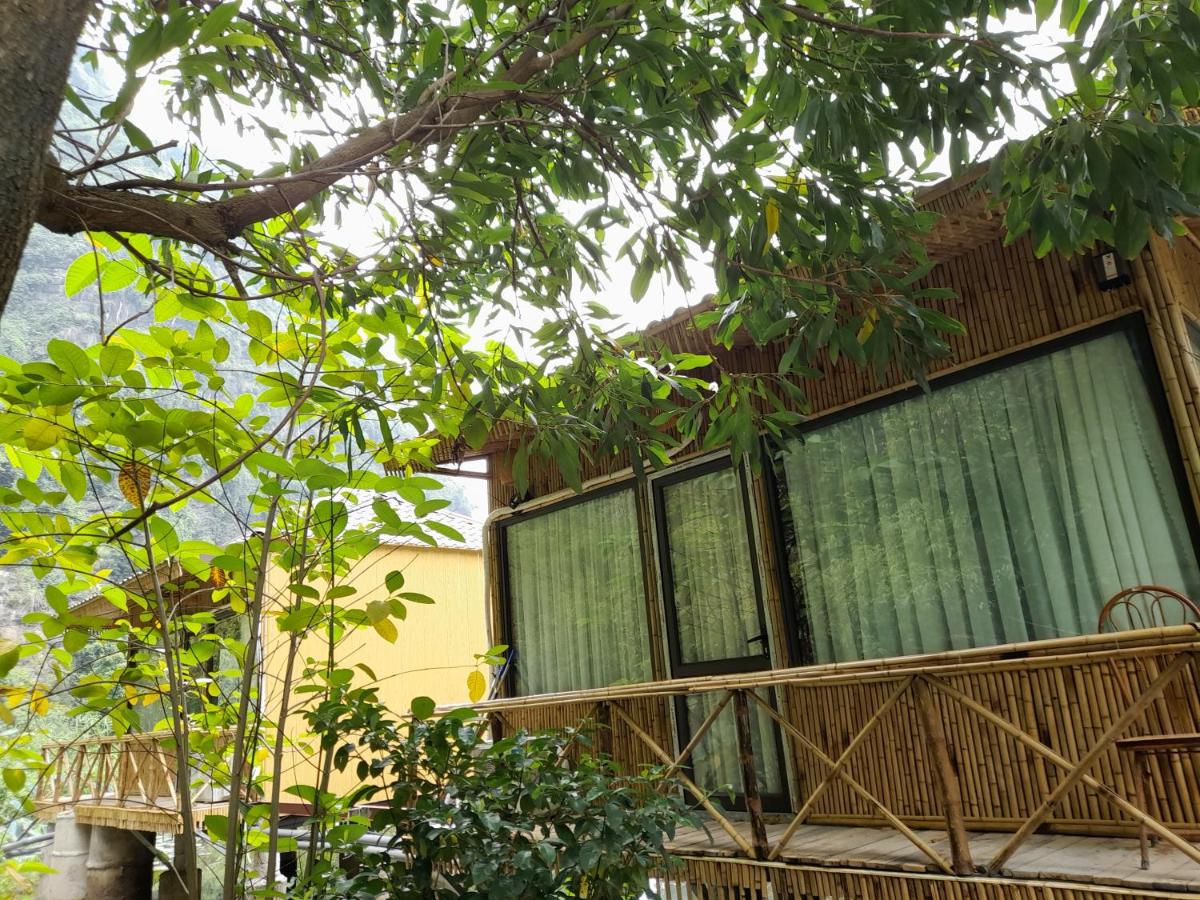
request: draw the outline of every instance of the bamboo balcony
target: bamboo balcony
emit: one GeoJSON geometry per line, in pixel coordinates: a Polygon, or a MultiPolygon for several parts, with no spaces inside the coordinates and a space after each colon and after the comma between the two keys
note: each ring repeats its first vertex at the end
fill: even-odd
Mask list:
{"type": "Polygon", "coordinates": [[[665,766],[680,780],[707,818],[708,829],[678,834],[673,846],[686,863],[670,880],[674,895],[747,897],[821,897],[974,898],[1018,896],[1075,900],[1105,896],[1184,897],[1200,893],[1200,771],[1196,734],[1200,732],[1200,631],[1188,625],[912,657],[620,686],[615,688],[491,701],[474,706],[501,732],[580,726],[591,728],[596,746],[629,771],[650,764],[665,766]],[[726,706],[733,708],[744,797],[742,813],[723,808],[693,781],[688,761],[726,706]],[[791,812],[774,817],[762,810],[750,711],[776,722],[786,747],[791,812]],[[682,748],[673,740],[672,700],[711,694],[710,711],[682,748]],[[1154,841],[1143,869],[1137,837],[1143,832],[1154,841]]]}

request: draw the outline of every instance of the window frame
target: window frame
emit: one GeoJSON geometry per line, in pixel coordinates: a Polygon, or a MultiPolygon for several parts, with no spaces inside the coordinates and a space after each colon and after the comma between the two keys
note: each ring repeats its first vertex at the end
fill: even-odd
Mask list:
{"type": "MultiPolygon", "coordinates": [[[[1150,397],[1155,420],[1163,440],[1169,466],[1181,504],[1191,547],[1200,562],[1200,517],[1189,486],[1178,432],[1170,410],[1161,371],[1150,340],[1148,325],[1143,311],[1132,310],[1105,321],[1090,324],[1069,332],[931,377],[928,390],[916,384],[894,390],[813,418],[799,427],[800,439],[825,427],[992,374],[1115,334],[1124,334],[1129,338],[1135,361],[1150,397]]],[[[768,461],[771,514],[772,538],[776,543],[780,594],[790,631],[785,642],[798,653],[794,664],[805,667],[816,664],[803,585],[794,583],[788,567],[787,523],[790,512],[783,501],[782,491],[786,489],[786,480],[781,470],[780,456],[786,449],[786,442],[772,441],[768,461]]]]}
{"type": "MultiPolygon", "coordinates": [[[[515,510],[513,514],[496,520],[493,525],[496,542],[496,557],[501,576],[496,581],[499,591],[499,623],[503,632],[498,643],[503,643],[516,650],[516,656],[510,663],[511,672],[506,675],[506,684],[502,686],[502,695],[512,697],[527,696],[516,692],[517,678],[521,668],[521,647],[514,641],[511,573],[507,529],[521,523],[567,509],[571,507],[626,491],[631,491],[635,504],[639,502],[636,478],[626,478],[585,491],[564,499],[525,510],[515,510]]],[[[642,601],[647,617],[650,613],[646,579],[646,563],[644,541],[638,540],[638,561],[642,571],[642,601]]],[[[652,643],[654,639],[654,630],[647,618],[647,644],[645,648],[648,658],[652,659],[652,643]]]]}
{"type": "Polygon", "coordinates": [[[757,544],[751,514],[751,499],[743,470],[733,465],[731,457],[725,453],[717,457],[665,470],[651,481],[651,507],[654,521],[656,560],[662,607],[665,620],[669,675],[672,679],[774,669],[771,652],[765,592],[761,572],[761,551],[757,544]],[[672,573],[669,538],[664,507],[664,490],[672,486],[724,470],[734,470],[742,503],[744,532],[747,543],[764,653],[708,662],[684,662],[679,644],[679,619],[672,573]],[[766,660],[766,666],[752,665],[761,658],[766,660]]]}

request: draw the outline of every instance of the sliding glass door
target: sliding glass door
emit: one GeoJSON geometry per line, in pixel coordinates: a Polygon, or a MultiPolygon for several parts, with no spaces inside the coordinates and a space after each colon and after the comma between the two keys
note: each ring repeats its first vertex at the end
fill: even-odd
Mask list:
{"type": "MultiPolygon", "coordinates": [[[[725,459],[671,473],[654,481],[654,495],[672,677],[676,678],[763,670],[771,666],[766,618],[763,609],[747,492],[737,470],[725,459]]],[[[728,786],[735,796],[743,791],[732,707],[727,707],[698,745],[691,761],[698,784],[714,790],[728,786]]],[[[767,802],[783,803],[784,788],[779,737],[773,722],[755,706],[753,712],[759,788],[767,802]]],[[[686,744],[717,702],[716,694],[681,699],[677,704],[680,745],[686,744]]]]}

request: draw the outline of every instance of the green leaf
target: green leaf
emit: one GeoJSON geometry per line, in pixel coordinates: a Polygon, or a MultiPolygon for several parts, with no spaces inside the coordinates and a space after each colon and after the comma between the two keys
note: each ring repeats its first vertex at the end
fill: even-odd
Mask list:
{"type": "Polygon", "coordinates": [[[91,369],[91,364],[85,351],[70,341],[55,338],[49,341],[47,347],[48,354],[53,362],[68,376],[78,381],[85,380],[91,369]]]}
{"type": "Polygon", "coordinates": [[[119,375],[130,368],[135,360],[135,355],[132,350],[126,347],[109,343],[103,346],[99,354],[99,365],[102,373],[109,378],[119,375]]]}
{"type": "Polygon", "coordinates": [[[410,706],[413,715],[416,719],[423,720],[430,718],[433,714],[436,708],[436,703],[432,698],[425,696],[420,696],[413,699],[410,706]]]}
{"type": "Polygon", "coordinates": [[[654,265],[648,254],[638,265],[631,283],[630,292],[633,300],[637,301],[642,299],[647,290],[654,272],[654,265]]]}
{"type": "Polygon", "coordinates": [[[68,268],[65,276],[64,285],[65,294],[69,297],[73,296],[96,281],[99,275],[99,267],[102,260],[93,252],[87,252],[74,260],[68,268]]]}
{"type": "Polygon", "coordinates": [[[7,768],[3,772],[3,781],[7,788],[14,794],[19,793],[23,788],[26,782],[26,773],[23,769],[7,768]]]}
{"type": "Polygon", "coordinates": [[[56,445],[65,433],[64,429],[55,422],[35,418],[29,420],[24,426],[22,434],[28,449],[35,451],[45,450],[56,445]]]}
{"type": "Polygon", "coordinates": [[[209,835],[215,840],[222,843],[226,840],[228,827],[228,820],[227,816],[221,815],[207,815],[204,820],[204,826],[209,835]]]}
{"type": "Polygon", "coordinates": [[[210,43],[217,37],[227,30],[240,10],[240,0],[231,0],[231,2],[222,3],[210,12],[197,32],[196,41],[201,44],[210,43]]]}

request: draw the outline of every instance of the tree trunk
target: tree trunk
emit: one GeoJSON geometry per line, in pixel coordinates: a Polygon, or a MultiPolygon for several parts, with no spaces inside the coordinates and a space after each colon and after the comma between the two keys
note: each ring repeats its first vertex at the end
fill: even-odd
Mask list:
{"type": "Polygon", "coordinates": [[[0,143],[0,314],[3,313],[38,205],[47,154],[77,41],[94,0],[5,0],[0,22],[0,143]]]}

